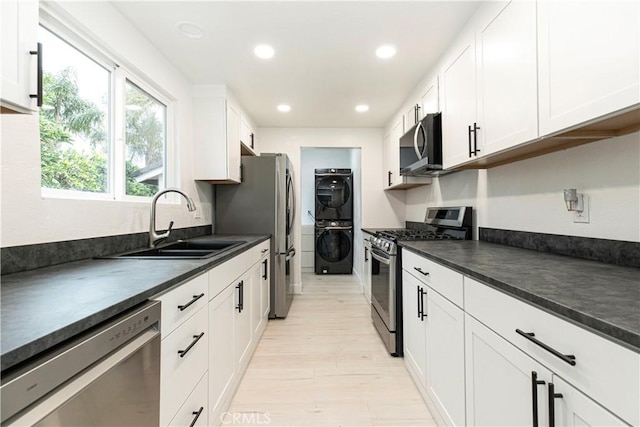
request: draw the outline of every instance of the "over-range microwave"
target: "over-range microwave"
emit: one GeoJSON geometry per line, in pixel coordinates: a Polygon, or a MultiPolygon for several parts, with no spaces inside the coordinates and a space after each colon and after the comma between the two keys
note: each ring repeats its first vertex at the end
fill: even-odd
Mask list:
{"type": "Polygon", "coordinates": [[[441,113],[428,114],[400,138],[400,175],[409,176],[424,176],[441,175],[451,171],[444,171],[442,165],[442,136],[441,113]]]}

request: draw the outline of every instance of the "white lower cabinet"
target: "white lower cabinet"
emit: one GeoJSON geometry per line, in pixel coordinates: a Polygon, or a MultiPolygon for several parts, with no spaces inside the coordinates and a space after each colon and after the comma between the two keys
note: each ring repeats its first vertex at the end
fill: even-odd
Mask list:
{"type": "Polygon", "coordinates": [[[637,425],[640,418],[640,354],[570,322],[414,253],[403,249],[403,328],[405,365],[438,423],[442,425],[491,426],[602,426],[637,425]]]}
{"type": "Polygon", "coordinates": [[[178,411],[173,420],[169,423],[169,427],[182,427],[186,426],[193,427],[204,427],[208,426],[208,417],[207,404],[208,400],[207,387],[208,385],[207,374],[205,373],[186,401],[178,411]]]}
{"type": "Polygon", "coordinates": [[[208,422],[212,427],[222,424],[222,418],[241,379],[267,323],[269,311],[269,240],[241,254],[216,267],[209,272],[209,294],[213,296],[208,305],[210,334],[209,347],[209,405],[208,422]]]}
{"type": "Polygon", "coordinates": [[[209,419],[213,425],[217,418],[213,417],[222,413],[225,402],[224,397],[230,394],[230,389],[234,379],[236,365],[233,348],[228,345],[234,341],[235,292],[235,287],[229,286],[209,302],[209,323],[210,329],[209,352],[209,364],[212,368],[209,377],[209,408],[210,414],[209,419]]]}
{"type": "Polygon", "coordinates": [[[240,365],[246,361],[248,350],[251,343],[252,333],[251,316],[252,288],[251,281],[252,283],[251,270],[242,276],[235,284],[235,302],[234,333],[234,341],[235,363],[240,365]]]}
{"type": "Polygon", "coordinates": [[[464,359],[464,315],[463,310],[426,284],[427,279],[433,286],[455,288],[461,278],[455,274],[440,274],[442,267],[429,262],[425,265],[422,258],[404,252],[402,277],[403,321],[404,354],[405,364],[419,389],[438,421],[446,425],[465,426],[465,382],[464,359]]]}
{"type": "Polygon", "coordinates": [[[161,376],[160,425],[164,426],[169,424],[175,417],[179,409],[187,399],[208,369],[208,311],[204,307],[162,340],[161,345],[161,376]]]}
{"type": "Polygon", "coordinates": [[[403,328],[404,354],[405,364],[418,384],[425,388],[426,384],[426,376],[425,372],[426,358],[426,324],[425,320],[422,316],[422,303],[423,305],[422,292],[425,287],[419,280],[406,271],[403,271],[402,294],[403,304],[403,328]]]}
{"type": "Polygon", "coordinates": [[[464,398],[465,388],[464,359],[464,314],[462,310],[433,290],[427,287],[425,294],[425,308],[423,309],[427,327],[426,342],[426,381],[427,393],[434,402],[447,425],[465,426],[465,402],[464,398]]]}
{"type": "Polygon", "coordinates": [[[627,424],[606,410],[572,386],[561,379],[560,377],[553,375],[552,384],[553,388],[549,387],[548,392],[549,393],[548,400],[550,417],[553,407],[553,421],[550,425],[573,427],[594,426],[626,426],[627,424]],[[551,396],[552,392],[554,396],[552,400],[551,396]]]}
{"type": "Polygon", "coordinates": [[[467,425],[472,426],[524,426],[535,425],[533,408],[537,407],[538,425],[548,425],[546,403],[545,384],[551,380],[551,372],[470,316],[465,314],[466,374],[466,403],[467,425]],[[536,394],[533,394],[533,384],[536,380],[545,382],[536,386],[536,394]]]}

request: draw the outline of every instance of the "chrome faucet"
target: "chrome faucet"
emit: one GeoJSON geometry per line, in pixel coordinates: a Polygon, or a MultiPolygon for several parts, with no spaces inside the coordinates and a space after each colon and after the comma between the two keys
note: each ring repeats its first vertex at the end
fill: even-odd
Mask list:
{"type": "Polygon", "coordinates": [[[177,188],[167,188],[157,192],[154,196],[151,203],[150,223],[149,240],[149,247],[153,248],[159,242],[169,237],[174,222],[170,221],[167,231],[161,234],[157,233],[155,226],[156,211],[157,199],[164,194],[171,192],[177,193],[183,196],[187,202],[187,207],[190,212],[197,210],[195,204],[191,198],[183,191],[177,188]]]}

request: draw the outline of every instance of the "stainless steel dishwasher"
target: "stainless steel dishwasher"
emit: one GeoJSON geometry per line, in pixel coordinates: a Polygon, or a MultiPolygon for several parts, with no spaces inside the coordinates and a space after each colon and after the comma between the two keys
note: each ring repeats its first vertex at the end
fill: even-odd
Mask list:
{"type": "Polygon", "coordinates": [[[3,373],[0,391],[2,425],[29,426],[159,426],[160,374],[160,302],[154,301],[145,303],[102,324],[32,362],[9,373],[3,373]]]}

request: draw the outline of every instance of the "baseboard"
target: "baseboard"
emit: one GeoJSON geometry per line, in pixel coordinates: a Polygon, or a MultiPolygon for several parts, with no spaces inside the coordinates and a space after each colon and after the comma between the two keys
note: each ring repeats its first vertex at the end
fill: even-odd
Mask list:
{"type": "Polygon", "coordinates": [[[293,284],[293,293],[296,294],[302,294],[302,284],[298,283],[299,284],[293,284]]]}

